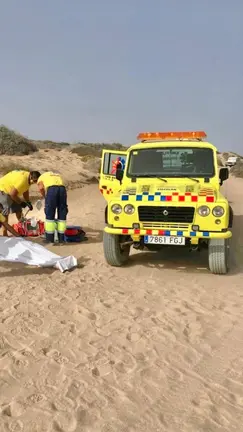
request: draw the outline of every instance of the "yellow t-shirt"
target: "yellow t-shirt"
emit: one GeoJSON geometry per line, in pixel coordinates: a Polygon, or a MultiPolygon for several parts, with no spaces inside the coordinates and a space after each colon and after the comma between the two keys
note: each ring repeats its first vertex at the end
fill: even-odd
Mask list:
{"type": "Polygon", "coordinates": [[[65,186],[61,177],[58,173],[50,172],[46,172],[40,176],[37,183],[38,184],[42,182],[44,186],[44,187],[46,191],[48,187],[55,186],[65,186]]]}
{"type": "Polygon", "coordinates": [[[12,171],[7,174],[1,178],[0,179],[0,191],[1,191],[7,194],[10,194],[12,189],[15,188],[18,192],[18,196],[22,196],[25,192],[29,190],[30,186],[29,181],[29,174],[31,174],[27,171],[19,171],[15,170],[17,171],[12,171]]]}
{"type": "Polygon", "coordinates": [[[6,221],[6,219],[0,212],[0,223],[2,223],[6,221]]]}

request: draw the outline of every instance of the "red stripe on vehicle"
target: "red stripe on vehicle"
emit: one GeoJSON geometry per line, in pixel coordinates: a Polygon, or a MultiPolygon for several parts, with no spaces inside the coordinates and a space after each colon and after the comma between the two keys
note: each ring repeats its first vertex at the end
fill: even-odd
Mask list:
{"type": "Polygon", "coordinates": [[[159,235],[160,235],[164,236],[165,235],[165,231],[163,230],[159,230],[159,235]]]}
{"type": "Polygon", "coordinates": [[[207,196],[206,198],[206,202],[214,202],[214,196],[207,196]]]}
{"type": "Polygon", "coordinates": [[[185,196],[191,196],[191,192],[187,192],[186,191],[185,196]]]}
{"type": "Polygon", "coordinates": [[[172,196],[166,196],[166,201],[172,201],[172,196]]]}
{"type": "Polygon", "coordinates": [[[134,234],[140,234],[140,229],[134,229],[134,234]]]}
{"type": "Polygon", "coordinates": [[[152,230],[146,230],[146,234],[148,235],[152,235],[152,230]]]}
{"type": "Polygon", "coordinates": [[[178,196],[180,194],[177,192],[173,192],[172,195],[174,196],[178,196]]]}
{"type": "Polygon", "coordinates": [[[185,196],[179,196],[179,201],[182,201],[180,202],[185,201],[185,196]]]}
{"type": "Polygon", "coordinates": [[[122,229],[122,234],[128,234],[128,229],[122,229]]]}
{"type": "Polygon", "coordinates": [[[191,201],[194,202],[198,202],[198,196],[191,196],[191,201]]]}

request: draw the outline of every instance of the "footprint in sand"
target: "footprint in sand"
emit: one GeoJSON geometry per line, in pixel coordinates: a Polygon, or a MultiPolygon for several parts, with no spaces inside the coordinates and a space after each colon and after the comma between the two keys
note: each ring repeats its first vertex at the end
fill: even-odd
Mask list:
{"type": "Polygon", "coordinates": [[[19,420],[15,421],[15,420],[11,422],[8,426],[10,432],[19,432],[23,431],[23,423],[19,420]]]}
{"type": "Polygon", "coordinates": [[[62,356],[60,352],[56,350],[43,350],[43,353],[48,357],[49,357],[55,361],[59,364],[64,364],[64,365],[68,363],[69,361],[68,357],[62,356]]]}

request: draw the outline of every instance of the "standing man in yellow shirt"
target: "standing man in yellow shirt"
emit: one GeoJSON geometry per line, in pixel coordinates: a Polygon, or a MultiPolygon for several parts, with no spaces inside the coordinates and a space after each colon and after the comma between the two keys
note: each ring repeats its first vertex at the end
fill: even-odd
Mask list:
{"type": "MultiPolygon", "coordinates": [[[[27,207],[31,210],[33,210],[33,207],[30,201],[29,192],[30,186],[35,183],[36,183],[40,175],[39,171],[31,171],[15,170],[17,171],[12,171],[0,178],[0,204],[2,204],[3,209],[2,213],[6,218],[6,222],[8,222],[8,217],[9,213],[15,213],[18,220],[21,220],[22,216],[22,209],[27,207]]],[[[4,227],[3,231],[3,235],[7,237],[7,231],[4,227]]]]}
{"type": "Polygon", "coordinates": [[[45,198],[45,214],[46,218],[45,223],[46,241],[49,243],[54,243],[54,237],[56,225],[55,220],[56,210],[58,219],[57,224],[58,237],[59,243],[64,243],[64,236],[66,228],[66,220],[68,211],[67,200],[67,193],[66,188],[61,177],[58,173],[50,172],[46,172],[40,176],[37,183],[41,196],[45,198]]]}

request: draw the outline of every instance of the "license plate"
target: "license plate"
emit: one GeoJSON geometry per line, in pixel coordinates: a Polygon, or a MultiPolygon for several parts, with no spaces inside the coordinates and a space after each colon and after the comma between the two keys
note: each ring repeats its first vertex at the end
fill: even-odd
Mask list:
{"type": "Polygon", "coordinates": [[[179,246],[181,245],[185,245],[185,237],[167,236],[159,236],[149,235],[144,237],[144,243],[147,244],[169,245],[175,245],[179,246]]]}

